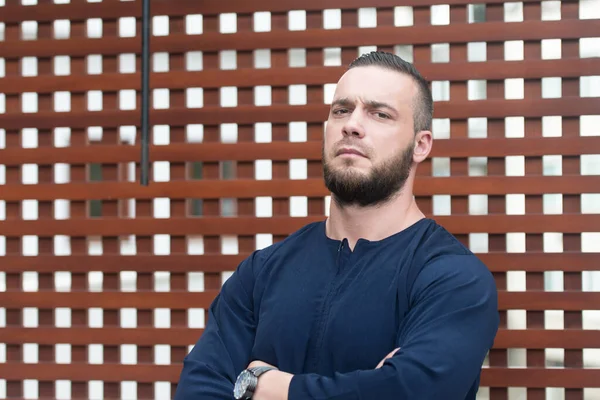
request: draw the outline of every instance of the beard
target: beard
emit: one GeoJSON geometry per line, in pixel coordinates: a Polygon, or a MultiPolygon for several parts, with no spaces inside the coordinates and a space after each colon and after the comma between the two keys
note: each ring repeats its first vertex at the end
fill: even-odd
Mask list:
{"type": "Polygon", "coordinates": [[[332,194],[333,199],[340,207],[353,206],[365,207],[382,205],[390,200],[401,191],[404,186],[412,168],[413,148],[412,143],[390,159],[372,168],[367,175],[344,168],[353,165],[353,160],[349,159],[340,168],[333,168],[325,157],[323,148],[322,153],[324,180],[326,186],[332,194]]]}

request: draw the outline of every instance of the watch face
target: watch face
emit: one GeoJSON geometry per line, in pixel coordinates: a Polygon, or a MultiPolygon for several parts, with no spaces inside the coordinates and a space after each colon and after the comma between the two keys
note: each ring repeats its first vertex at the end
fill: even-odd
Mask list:
{"type": "Polygon", "coordinates": [[[236,400],[245,399],[247,394],[247,390],[250,385],[254,382],[255,376],[246,370],[243,370],[238,377],[234,389],[234,396],[236,400]]]}

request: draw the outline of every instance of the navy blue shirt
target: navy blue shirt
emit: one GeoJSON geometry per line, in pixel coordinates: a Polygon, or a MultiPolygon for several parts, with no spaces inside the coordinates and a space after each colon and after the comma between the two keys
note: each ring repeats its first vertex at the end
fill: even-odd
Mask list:
{"type": "Polygon", "coordinates": [[[233,386],[238,375],[252,360],[261,360],[293,375],[288,395],[290,400],[313,399],[356,400],[417,399],[476,399],[482,363],[496,336],[499,322],[495,281],[486,266],[451,234],[432,219],[422,219],[409,228],[379,241],[359,240],[351,251],[346,240],[334,240],[326,236],[324,221],[310,224],[277,243],[251,254],[225,283],[210,308],[206,329],[191,352],[186,356],[175,396],[176,400],[203,400],[233,399],[233,386]],[[375,366],[397,346],[399,351],[380,368],[375,366]]]}

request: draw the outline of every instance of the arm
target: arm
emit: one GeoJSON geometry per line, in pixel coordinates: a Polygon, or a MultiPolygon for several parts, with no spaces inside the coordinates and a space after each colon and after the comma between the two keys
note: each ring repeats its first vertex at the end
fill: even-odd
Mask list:
{"type": "Polygon", "coordinates": [[[205,330],[193,349],[185,358],[174,400],[193,400],[197,399],[210,400],[233,400],[233,387],[238,374],[248,365],[250,354],[254,341],[256,323],[254,317],[252,295],[254,284],[254,275],[253,268],[257,261],[258,256],[256,252],[240,264],[235,272],[225,283],[209,309],[209,315],[205,330]]]}
{"type": "MultiPolygon", "coordinates": [[[[405,317],[399,333],[398,345],[400,349],[379,368],[359,371],[327,377],[314,374],[302,374],[291,377],[288,392],[259,398],[256,400],[279,399],[297,400],[310,398],[315,399],[353,400],[371,398],[382,399],[464,399],[470,388],[478,379],[485,356],[492,345],[498,328],[497,293],[494,280],[485,267],[473,256],[455,256],[440,259],[425,267],[419,274],[410,292],[411,310],[405,317]]],[[[266,394],[270,386],[285,381],[286,376],[276,371],[265,374],[263,385],[266,394]]]]}
{"type": "MultiPolygon", "coordinates": [[[[288,400],[288,396],[289,388],[293,375],[279,370],[274,370],[264,374],[263,374],[259,380],[253,399],[260,400],[288,400]]],[[[381,368],[386,360],[392,357],[400,348],[396,348],[377,364],[376,370],[377,369],[381,368]]],[[[275,367],[271,365],[260,361],[253,361],[247,368],[262,366],[275,367]]]]}

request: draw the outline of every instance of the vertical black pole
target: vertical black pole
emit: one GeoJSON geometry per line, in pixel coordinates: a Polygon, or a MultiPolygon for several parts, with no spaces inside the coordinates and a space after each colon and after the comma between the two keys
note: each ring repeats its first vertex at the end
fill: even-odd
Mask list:
{"type": "Polygon", "coordinates": [[[141,100],[142,104],[141,123],[141,184],[147,186],[149,182],[149,93],[149,49],[150,27],[150,0],[142,0],[142,53],[141,58],[142,62],[141,75],[141,100]]]}

